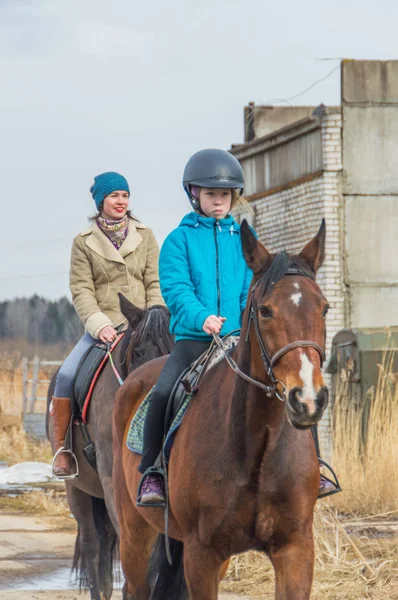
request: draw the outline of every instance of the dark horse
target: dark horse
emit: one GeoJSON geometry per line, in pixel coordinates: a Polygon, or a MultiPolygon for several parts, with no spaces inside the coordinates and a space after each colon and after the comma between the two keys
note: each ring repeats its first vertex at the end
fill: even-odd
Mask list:
{"type": "MultiPolygon", "coordinates": [[[[92,600],[110,599],[112,595],[113,583],[113,554],[118,546],[118,525],[112,483],[112,414],[115,394],[120,386],[108,362],[99,378],[94,390],[90,404],[88,418],[88,431],[96,447],[97,473],[88,463],[82,451],[83,441],[79,425],[73,426],[73,447],[78,461],[80,473],[78,478],[65,482],[68,503],[78,525],[73,567],[79,574],[81,588],[89,588],[92,600]]],[[[147,361],[170,352],[174,342],[169,332],[169,312],[163,307],[153,307],[147,311],[136,307],[120,294],[121,310],[128,320],[128,328],[123,339],[115,349],[113,357],[115,365],[122,377],[126,378],[131,371],[147,361]]],[[[51,416],[48,416],[47,427],[48,436],[51,443],[53,439],[53,425],[51,416]]],[[[52,398],[55,382],[55,376],[49,386],[48,402],[52,398]]]]}
{"type": "Polygon", "coordinates": [[[169,467],[169,529],[173,563],[170,567],[166,560],[164,537],[164,517],[162,508],[136,508],[139,456],[128,450],[125,439],[132,416],[155,382],[166,359],[160,357],[133,372],[117,394],[114,415],[114,487],[120,526],[120,552],[126,582],[123,591],[123,600],[216,600],[220,582],[231,556],[251,549],[266,552],[276,572],[276,600],[308,600],[312,584],[314,560],[313,513],[319,486],[319,467],[310,427],[319,421],[327,404],[328,396],[321,370],[324,356],[325,320],[328,304],[314,278],[324,259],[325,231],[324,221],[315,238],[307,244],[299,255],[271,254],[257,241],[245,222],[241,226],[242,246],[245,259],[254,274],[245,311],[239,344],[231,355],[236,364],[232,368],[227,360],[222,360],[206,372],[177,433],[171,453],[169,467]]]}

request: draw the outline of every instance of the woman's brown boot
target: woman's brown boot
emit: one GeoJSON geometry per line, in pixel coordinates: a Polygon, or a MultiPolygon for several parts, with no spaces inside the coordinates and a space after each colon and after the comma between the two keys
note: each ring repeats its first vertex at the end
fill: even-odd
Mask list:
{"type": "Polygon", "coordinates": [[[72,415],[71,410],[71,400],[68,398],[60,398],[53,396],[52,399],[52,409],[54,429],[54,450],[53,471],[53,475],[57,477],[68,477],[72,475],[72,453],[68,450],[63,451],[65,442],[65,438],[72,415]]]}

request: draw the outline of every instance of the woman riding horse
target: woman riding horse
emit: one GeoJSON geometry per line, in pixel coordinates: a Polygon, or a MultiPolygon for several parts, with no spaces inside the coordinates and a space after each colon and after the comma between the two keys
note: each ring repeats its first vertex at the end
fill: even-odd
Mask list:
{"type": "Polygon", "coordinates": [[[159,285],[158,266],[159,249],[152,230],[135,218],[129,210],[130,189],[125,177],[115,172],[106,172],[96,176],[90,191],[97,207],[97,213],[92,219],[92,226],[81,232],[74,240],[72,248],[70,274],[70,287],[74,306],[85,327],[85,333],[69,355],[59,370],[50,408],[54,422],[54,446],[55,456],[52,473],[59,478],[72,476],[72,456],[70,450],[64,450],[65,437],[72,413],[72,384],[76,369],[88,348],[98,340],[105,343],[112,343],[117,337],[116,329],[127,320],[120,310],[118,292],[123,292],[124,296],[139,308],[149,308],[156,305],[164,305],[159,285]]]}

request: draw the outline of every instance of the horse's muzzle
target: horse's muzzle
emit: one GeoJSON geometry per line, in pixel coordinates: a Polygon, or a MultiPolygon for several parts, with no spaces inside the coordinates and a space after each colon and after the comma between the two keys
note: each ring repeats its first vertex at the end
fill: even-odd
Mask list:
{"type": "Polygon", "coordinates": [[[327,387],[323,385],[320,389],[316,397],[310,404],[308,402],[301,400],[303,390],[299,387],[292,388],[289,392],[286,404],[287,417],[290,423],[295,427],[301,429],[306,429],[316,424],[321,419],[328,404],[329,392],[327,387]]]}

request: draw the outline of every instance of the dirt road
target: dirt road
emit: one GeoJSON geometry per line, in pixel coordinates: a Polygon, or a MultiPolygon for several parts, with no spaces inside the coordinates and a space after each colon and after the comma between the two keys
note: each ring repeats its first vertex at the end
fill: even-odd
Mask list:
{"type": "MultiPolygon", "coordinates": [[[[70,568],[75,540],[75,532],[65,528],[65,521],[61,519],[31,516],[10,515],[0,513],[0,600],[88,600],[88,595],[80,596],[74,584],[74,580],[70,578],[70,568]]],[[[247,597],[226,594],[219,597],[225,600],[251,600],[247,597]]],[[[121,593],[118,589],[113,595],[112,600],[121,600],[121,593]]]]}
{"type": "MultiPolygon", "coordinates": [[[[14,592],[0,591],[0,599],[3,600],[88,600],[88,596],[84,595],[80,596],[76,591],[21,591],[14,592]]],[[[115,592],[112,597],[112,600],[121,600],[122,597],[120,592],[115,592]]]]}

